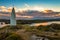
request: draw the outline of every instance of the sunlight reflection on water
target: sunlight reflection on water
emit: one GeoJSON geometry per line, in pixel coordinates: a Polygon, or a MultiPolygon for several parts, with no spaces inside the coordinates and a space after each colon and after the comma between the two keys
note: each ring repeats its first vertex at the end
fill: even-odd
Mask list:
{"type": "Polygon", "coordinates": [[[53,22],[48,22],[38,23],[34,23],[29,26],[35,26],[44,25],[42,26],[53,24],[51,23],[55,23],[60,24],[60,21],[51,21],[53,22]]]}

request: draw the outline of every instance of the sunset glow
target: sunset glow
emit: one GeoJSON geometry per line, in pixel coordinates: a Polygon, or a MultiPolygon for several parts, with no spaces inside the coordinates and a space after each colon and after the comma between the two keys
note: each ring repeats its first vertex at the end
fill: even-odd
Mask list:
{"type": "Polygon", "coordinates": [[[8,1],[4,0],[3,1],[1,0],[0,1],[0,12],[3,12],[1,13],[0,14],[0,16],[9,17],[11,13],[13,6],[13,4],[15,9],[16,15],[16,17],[22,18],[25,19],[23,18],[34,19],[41,19],[46,18],[44,19],[51,18],[49,19],[54,18],[59,18],[60,16],[60,0],[55,1],[57,0],[14,0],[14,4],[12,0],[6,0],[8,1]]]}

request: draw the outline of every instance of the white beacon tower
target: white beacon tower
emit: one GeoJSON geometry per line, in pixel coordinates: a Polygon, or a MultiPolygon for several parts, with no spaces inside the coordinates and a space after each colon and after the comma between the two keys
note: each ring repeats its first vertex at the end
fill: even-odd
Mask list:
{"type": "Polygon", "coordinates": [[[10,25],[12,26],[16,26],[16,19],[15,10],[13,6],[12,10],[10,20],[10,25]]]}

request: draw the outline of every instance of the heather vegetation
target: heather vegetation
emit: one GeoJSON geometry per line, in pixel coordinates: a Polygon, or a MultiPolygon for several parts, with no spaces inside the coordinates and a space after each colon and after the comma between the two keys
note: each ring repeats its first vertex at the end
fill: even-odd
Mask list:
{"type": "Polygon", "coordinates": [[[25,25],[21,24],[17,24],[17,26],[6,26],[0,29],[0,40],[29,40],[32,34],[37,34],[35,35],[46,37],[44,36],[46,35],[50,35],[48,36],[46,36],[48,38],[51,40],[59,40],[60,38],[60,24],[56,24],[55,23],[45,26],[41,25],[37,27],[33,26],[29,26],[29,24],[23,24],[25,25]],[[53,34],[53,38],[51,35],[51,34],[53,34]]]}

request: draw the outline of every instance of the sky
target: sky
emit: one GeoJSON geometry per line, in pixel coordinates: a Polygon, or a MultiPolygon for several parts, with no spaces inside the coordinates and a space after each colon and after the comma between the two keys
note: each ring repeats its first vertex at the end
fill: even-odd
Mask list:
{"type": "Polygon", "coordinates": [[[0,0],[0,18],[4,18],[2,19],[6,18],[5,19],[9,18],[11,13],[10,13],[12,10],[14,4],[15,11],[16,13],[16,17],[18,17],[20,19],[48,19],[46,18],[50,19],[53,18],[51,19],[56,18],[60,18],[60,13],[52,13],[53,12],[60,12],[60,0],[0,0]],[[32,11],[31,12],[31,10],[32,10],[32,11]],[[33,13],[33,11],[34,11],[34,12],[33,13]],[[43,12],[45,13],[42,13],[43,12]],[[47,13],[47,14],[46,15],[46,13],[47,13]],[[51,13],[50,13],[50,12],[51,12],[51,13]]]}
{"type": "Polygon", "coordinates": [[[13,5],[16,7],[16,11],[21,10],[19,11],[26,10],[35,10],[42,11],[46,9],[47,10],[48,9],[49,10],[60,11],[60,0],[0,0],[0,8],[4,9],[4,10],[8,9],[8,8],[12,9],[10,8],[14,6],[13,5]],[[5,9],[5,8],[6,8],[7,9],[5,9]]]}

